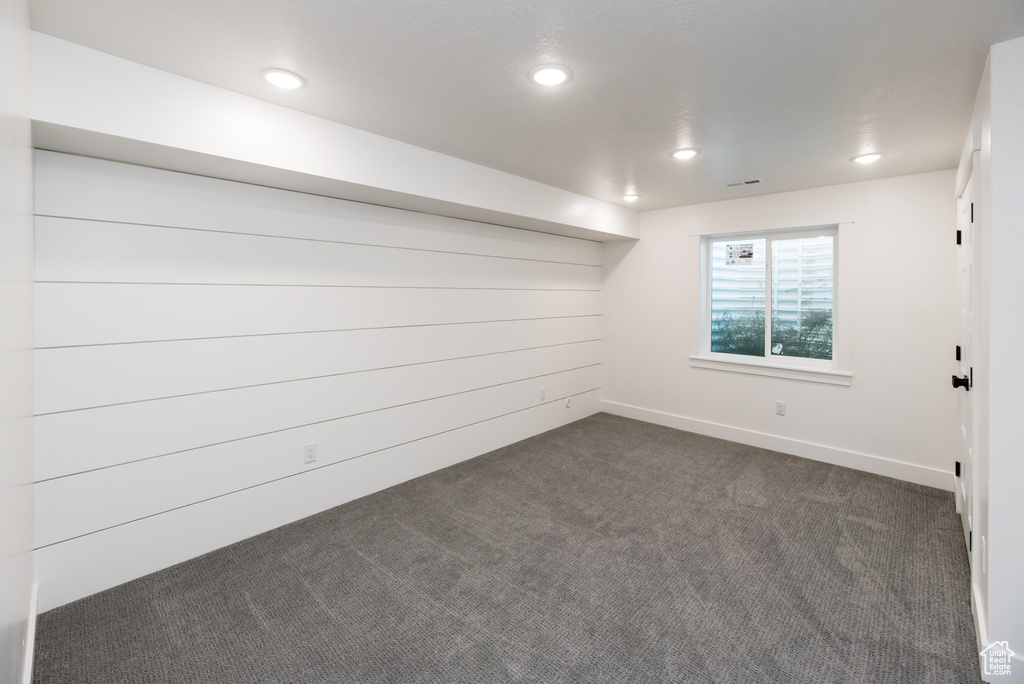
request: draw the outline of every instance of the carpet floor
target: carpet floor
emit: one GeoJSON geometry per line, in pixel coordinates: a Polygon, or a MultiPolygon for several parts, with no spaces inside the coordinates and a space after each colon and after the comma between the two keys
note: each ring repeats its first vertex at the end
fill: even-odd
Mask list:
{"type": "Polygon", "coordinates": [[[600,414],[244,541],[40,615],[33,677],[36,683],[284,683],[686,682],[699,683],[979,682],[966,554],[952,493],[623,418],[600,414]]]}

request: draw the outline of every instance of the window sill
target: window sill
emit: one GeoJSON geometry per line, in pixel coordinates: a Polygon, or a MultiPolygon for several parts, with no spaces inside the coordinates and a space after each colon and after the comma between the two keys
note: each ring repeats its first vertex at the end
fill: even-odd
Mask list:
{"type": "Polygon", "coordinates": [[[767,363],[754,360],[738,360],[696,355],[690,355],[691,367],[746,374],[849,387],[852,383],[852,373],[833,369],[815,368],[767,363]]]}

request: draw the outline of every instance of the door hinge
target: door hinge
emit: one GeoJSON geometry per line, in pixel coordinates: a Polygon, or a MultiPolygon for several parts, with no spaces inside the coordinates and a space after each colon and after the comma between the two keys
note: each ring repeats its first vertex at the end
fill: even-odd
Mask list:
{"type": "Polygon", "coordinates": [[[962,231],[958,229],[956,232],[956,244],[961,246],[962,242],[962,231]]]}
{"type": "Polygon", "coordinates": [[[955,463],[955,476],[960,478],[961,474],[961,464],[958,460],[955,463]]]}
{"type": "Polygon", "coordinates": [[[972,202],[970,206],[971,220],[972,225],[974,222],[974,203],[972,202]]]}
{"type": "Polygon", "coordinates": [[[971,366],[969,371],[970,375],[969,381],[970,383],[969,387],[973,387],[973,366],[972,368],[971,366]]]}
{"type": "Polygon", "coordinates": [[[961,359],[961,349],[960,345],[956,345],[955,352],[955,360],[960,361],[961,359]]]}

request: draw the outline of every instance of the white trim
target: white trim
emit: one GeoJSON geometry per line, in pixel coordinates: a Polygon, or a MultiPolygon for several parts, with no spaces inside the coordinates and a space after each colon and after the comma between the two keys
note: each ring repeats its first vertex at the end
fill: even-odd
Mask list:
{"type": "Polygon", "coordinates": [[[38,599],[38,583],[33,583],[31,593],[28,619],[26,631],[22,670],[22,684],[32,684],[33,674],[34,652],[34,645],[37,621],[38,599]]]}
{"type": "Polygon", "coordinates": [[[987,623],[984,612],[984,606],[980,598],[978,586],[974,583],[972,577],[971,596],[971,606],[974,619],[977,651],[979,652],[979,667],[981,667],[980,657],[980,653],[986,646],[987,642],[987,623]]]}
{"type": "Polygon", "coordinates": [[[969,155],[958,170],[958,175],[956,191],[956,198],[961,199],[972,176],[974,169],[980,166],[980,151],[976,150],[969,155]]]}
{"type": "Polygon", "coordinates": [[[814,212],[810,214],[805,212],[782,214],[767,214],[760,213],[716,218],[712,225],[697,228],[697,232],[689,234],[688,238],[725,235],[738,237],[748,233],[782,230],[796,230],[815,227],[853,225],[857,223],[851,215],[849,220],[838,221],[833,219],[834,214],[842,212],[852,215],[853,209],[842,209],[834,212],[831,207],[825,215],[814,212]]]}
{"type": "MultiPolygon", "coordinates": [[[[971,606],[975,629],[976,639],[976,649],[978,653],[978,670],[980,678],[985,682],[994,682],[1004,680],[1001,676],[996,680],[984,678],[984,662],[981,653],[992,645],[993,641],[989,639],[987,628],[987,617],[984,604],[981,600],[978,586],[974,582],[972,576],[971,599],[971,606]]],[[[1016,652],[1011,658],[1021,664],[1010,668],[1015,673],[1024,672],[1024,657],[1020,652],[1016,652]]]]}
{"type": "Polygon", "coordinates": [[[611,414],[772,450],[813,460],[851,468],[950,492],[951,472],[887,458],[721,424],[624,404],[602,400],[602,411],[611,414]]]}
{"type": "Polygon", "coordinates": [[[982,142],[981,119],[978,115],[972,118],[970,129],[966,137],[957,171],[956,180],[957,197],[961,196],[967,181],[970,175],[970,171],[967,167],[976,167],[974,153],[980,151],[982,147],[982,142]]]}
{"type": "Polygon", "coordinates": [[[789,239],[807,237],[806,233],[818,231],[826,231],[835,236],[838,232],[839,222],[825,222],[827,223],[766,229],[761,227],[754,227],[733,232],[725,232],[705,233],[689,237],[696,237],[709,238],[713,241],[722,241],[740,239],[789,239]]]}
{"type": "Polygon", "coordinates": [[[842,386],[852,386],[853,373],[829,368],[798,367],[765,362],[758,360],[745,360],[696,355],[691,355],[689,359],[692,367],[730,372],[842,386]]]}

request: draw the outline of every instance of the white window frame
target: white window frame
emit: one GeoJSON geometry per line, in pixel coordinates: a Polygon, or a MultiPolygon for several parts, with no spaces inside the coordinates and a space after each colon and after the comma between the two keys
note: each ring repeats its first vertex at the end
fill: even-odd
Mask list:
{"type": "Polygon", "coordinates": [[[700,310],[697,353],[690,356],[691,367],[844,386],[852,385],[849,338],[850,326],[849,286],[851,272],[849,238],[849,227],[842,224],[826,224],[791,228],[710,234],[700,236],[700,310]],[[824,234],[833,234],[833,352],[831,360],[770,355],[771,259],[770,245],[772,240],[806,237],[824,234]],[[766,314],[766,355],[762,357],[731,354],[711,351],[711,244],[716,241],[766,239],[766,314]]]}

